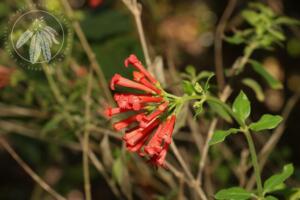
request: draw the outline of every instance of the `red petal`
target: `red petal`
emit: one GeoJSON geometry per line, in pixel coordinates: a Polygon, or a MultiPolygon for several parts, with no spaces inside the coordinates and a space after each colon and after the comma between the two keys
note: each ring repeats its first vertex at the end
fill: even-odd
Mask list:
{"type": "Polygon", "coordinates": [[[135,55],[134,56],[133,54],[129,56],[125,61],[125,65],[127,68],[129,64],[131,64],[142,73],[154,84],[158,81],[144,68],[144,67],[135,55]]]}
{"type": "Polygon", "coordinates": [[[111,90],[115,90],[115,85],[119,85],[125,87],[133,88],[135,89],[142,90],[148,93],[154,93],[156,92],[152,90],[144,85],[141,84],[125,78],[118,74],[115,74],[111,80],[110,86],[111,88],[111,90]]]}

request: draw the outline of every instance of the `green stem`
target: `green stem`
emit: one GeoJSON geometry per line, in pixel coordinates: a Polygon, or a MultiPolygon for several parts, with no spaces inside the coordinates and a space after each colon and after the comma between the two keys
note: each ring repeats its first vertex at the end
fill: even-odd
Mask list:
{"type": "Polygon", "coordinates": [[[263,196],[263,188],[260,174],[260,170],[258,162],[257,155],[254,144],[253,140],[251,136],[251,134],[248,129],[245,129],[243,132],[247,140],[251,157],[252,163],[253,166],[256,179],[257,188],[258,192],[258,196],[261,197],[263,196]]]}

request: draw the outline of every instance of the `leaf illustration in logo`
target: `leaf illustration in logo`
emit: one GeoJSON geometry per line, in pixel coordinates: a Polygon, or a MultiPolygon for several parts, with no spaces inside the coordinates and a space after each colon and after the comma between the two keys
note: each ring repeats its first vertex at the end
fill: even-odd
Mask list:
{"type": "Polygon", "coordinates": [[[56,30],[49,26],[46,26],[45,29],[55,35],[59,34],[57,33],[56,30]]]}
{"type": "Polygon", "coordinates": [[[52,41],[56,44],[58,44],[60,43],[56,40],[55,35],[59,34],[54,30],[54,29],[49,26],[47,26],[43,29],[51,36],[52,41]]]}
{"type": "Polygon", "coordinates": [[[53,44],[51,35],[46,31],[43,30],[40,32],[42,36],[48,43],[50,48],[52,47],[52,43],[53,44]]]}
{"type": "Polygon", "coordinates": [[[44,58],[48,63],[51,59],[51,50],[49,44],[46,37],[45,39],[39,31],[37,34],[38,39],[40,40],[40,44],[42,52],[44,58]]]}
{"type": "Polygon", "coordinates": [[[29,51],[30,57],[30,62],[33,64],[35,64],[38,60],[40,56],[41,52],[41,42],[38,36],[36,35],[38,34],[36,34],[32,37],[29,51]]]}
{"type": "Polygon", "coordinates": [[[34,33],[32,31],[28,30],[24,32],[20,37],[17,42],[16,47],[16,48],[20,48],[21,47],[32,37],[34,33]]]}

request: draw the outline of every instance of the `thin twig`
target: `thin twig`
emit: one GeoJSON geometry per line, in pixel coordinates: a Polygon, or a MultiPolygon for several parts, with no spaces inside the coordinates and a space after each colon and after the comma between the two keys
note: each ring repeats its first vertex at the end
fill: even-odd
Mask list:
{"type": "Polygon", "coordinates": [[[224,72],[223,61],[223,56],[222,47],[223,49],[222,42],[222,38],[224,34],[225,28],[230,17],[236,5],[237,1],[238,0],[229,0],[229,2],[228,2],[224,12],[216,29],[215,41],[214,46],[215,56],[215,60],[216,76],[219,89],[220,91],[225,84],[224,72]]]}
{"type": "Polygon", "coordinates": [[[188,178],[185,176],[184,175],[181,171],[177,170],[172,164],[167,161],[166,162],[166,166],[179,180],[183,179],[190,187],[195,189],[196,192],[202,200],[207,200],[207,198],[204,192],[201,187],[197,184],[195,180],[193,178],[192,180],[188,178]]]}
{"type": "Polygon", "coordinates": [[[48,184],[38,175],[24,162],[16,152],[4,138],[0,138],[0,143],[2,146],[11,156],[24,170],[30,177],[46,191],[53,197],[58,200],[66,200],[66,198],[65,198],[57,192],[48,184]]]}
{"type": "Polygon", "coordinates": [[[106,172],[103,165],[97,157],[92,151],[89,151],[89,157],[91,161],[94,166],[98,171],[104,178],[110,187],[115,196],[119,198],[117,199],[120,199],[120,193],[115,183],[109,176],[106,172]]]}
{"type": "Polygon", "coordinates": [[[91,188],[90,181],[89,162],[88,156],[89,150],[89,134],[90,132],[89,127],[91,115],[90,106],[91,108],[91,96],[92,90],[93,76],[93,72],[91,69],[90,72],[88,76],[87,91],[85,99],[85,127],[83,139],[83,167],[84,183],[84,187],[86,200],[91,200],[91,188]]]}
{"type": "Polygon", "coordinates": [[[189,179],[193,179],[193,177],[192,173],[191,173],[189,168],[182,157],[178,150],[177,146],[175,145],[174,141],[172,141],[171,146],[172,151],[173,151],[175,156],[179,162],[186,174],[189,178],[189,179]]]}
{"type": "MultiPolygon", "coordinates": [[[[258,157],[259,159],[259,163],[261,170],[262,171],[268,159],[268,158],[279,141],[283,134],[285,129],[287,120],[290,115],[291,112],[299,100],[300,98],[300,93],[297,93],[290,98],[286,104],[285,108],[283,110],[282,114],[283,120],[281,124],[275,129],[268,141],[264,146],[260,152],[258,157]]],[[[255,183],[255,177],[253,173],[251,177],[248,181],[246,188],[249,189],[253,188],[253,187],[255,183]]]]}
{"type": "MultiPolygon", "coordinates": [[[[209,142],[211,139],[215,130],[218,120],[218,118],[214,118],[216,119],[213,119],[209,127],[209,132],[205,141],[204,149],[208,149],[207,150],[202,152],[201,158],[199,162],[199,168],[197,177],[197,181],[198,181],[200,185],[202,181],[203,166],[205,166],[207,158],[207,156],[209,148],[209,142]]],[[[233,75],[238,72],[242,69],[244,68],[253,52],[256,48],[256,44],[253,43],[248,46],[249,51],[241,57],[236,60],[233,65],[230,71],[230,75],[233,75]]],[[[228,99],[232,92],[232,89],[229,83],[224,88],[222,92],[219,96],[220,96],[220,100],[224,102],[228,99]]]]}
{"type": "Polygon", "coordinates": [[[95,53],[93,51],[81,27],[79,22],[75,20],[74,19],[74,12],[67,0],[60,0],[65,9],[67,15],[73,20],[72,24],[76,34],[88,58],[91,64],[91,66],[97,75],[99,79],[99,81],[105,97],[108,101],[113,102],[113,100],[110,92],[108,88],[109,88],[104,74],[99,63],[97,62],[95,53]]]}
{"type": "Polygon", "coordinates": [[[153,73],[154,71],[151,60],[147,44],[143,27],[141,19],[142,9],[142,8],[141,4],[136,1],[138,0],[122,0],[123,2],[131,12],[134,17],[138,32],[144,55],[147,66],[149,71],[150,71],[153,73]]]}
{"type": "MultiPolygon", "coordinates": [[[[202,173],[199,173],[204,171],[203,170],[203,169],[205,165],[207,158],[209,147],[209,141],[211,140],[206,139],[202,153],[202,155],[200,161],[199,167],[199,171],[197,178],[197,179],[201,181],[202,179],[202,173]]],[[[214,132],[214,130],[216,126],[218,120],[217,119],[213,119],[213,120],[210,125],[208,132],[208,134],[207,138],[211,138],[214,132]]]]}
{"type": "Polygon", "coordinates": [[[43,112],[35,109],[25,108],[24,107],[8,105],[0,103],[0,116],[3,117],[27,117],[40,118],[44,118],[48,117],[46,112],[43,112]]]}

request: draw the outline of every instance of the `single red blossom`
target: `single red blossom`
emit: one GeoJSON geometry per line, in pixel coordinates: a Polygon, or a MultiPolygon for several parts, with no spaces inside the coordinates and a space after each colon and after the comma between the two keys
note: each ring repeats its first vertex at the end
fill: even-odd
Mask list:
{"type": "Polygon", "coordinates": [[[158,81],[150,74],[151,73],[147,71],[142,64],[135,55],[133,55],[133,54],[129,56],[125,61],[125,63],[124,61],[126,67],[128,67],[130,63],[132,65],[148,78],[153,84],[156,84],[158,81]]]}
{"type": "Polygon", "coordinates": [[[6,86],[10,83],[11,76],[14,70],[14,69],[2,66],[0,66],[0,89],[5,87],[6,86]]]}
{"type": "Polygon", "coordinates": [[[144,85],[133,81],[125,78],[118,74],[115,74],[112,79],[110,84],[111,90],[115,90],[115,85],[117,85],[130,88],[136,89],[144,91],[148,93],[155,93],[155,91],[151,90],[151,89],[144,85]]]}
{"type": "Polygon", "coordinates": [[[114,99],[120,108],[127,109],[132,109],[137,111],[138,110],[142,109],[145,104],[153,102],[153,103],[158,102],[160,102],[164,99],[161,97],[155,97],[146,95],[130,94],[118,94],[118,93],[114,95],[114,99]]]}
{"type": "Polygon", "coordinates": [[[115,108],[109,107],[107,108],[106,108],[104,112],[105,116],[109,118],[113,116],[114,115],[118,114],[129,111],[125,109],[123,109],[119,107],[115,108]]]}
{"type": "Polygon", "coordinates": [[[156,87],[150,82],[146,79],[145,75],[139,72],[135,71],[133,73],[134,80],[138,82],[143,84],[148,87],[154,91],[158,94],[162,93],[161,92],[161,90],[156,87]]]}
{"type": "Polygon", "coordinates": [[[119,131],[127,127],[131,124],[139,119],[139,116],[145,115],[143,113],[141,114],[137,114],[129,117],[125,119],[113,124],[114,129],[117,131],[119,131]]]}
{"type": "Polygon", "coordinates": [[[110,117],[128,111],[135,111],[136,113],[122,120],[113,124],[114,129],[118,131],[126,128],[124,137],[123,135],[123,140],[126,144],[127,151],[136,152],[141,156],[149,158],[149,161],[155,165],[165,167],[164,163],[167,153],[168,147],[172,140],[172,134],[176,119],[172,109],[175,106],[170,106],[169,98],[165,95],[167,94],[160,86],[159,82],[144,68],[142,64],[135,55],[130,55],[125,61],[125,66],[132,65],[140,71],[133,71],[133,80],[125,78],[118,74],[113,75],[110,86],[113,91],[116,85],[134,89],[139,91],[142,94],[128,93],[117,93],[114,95],[114,99],[118,107],[114,108],[108,107],[105,112],[108,117],[110,117]]]}
{"type": "Polygon", "coordinates": [[[88,0],[88,3],[91,8],[96,8],[101,5],[104,1],[105,0],[88,0]]]}
{"type": "Polygon", "coordinates": [[[145,120],[150,121],[162,114],[168,107],[169,103],[167,102],[165,102],[163,103],[157,107],[159,108],[147,116],[144,117],[145,120]]]}
{"type": "Polygon", "coordinates": [[[163,149],[162,149],[158,155],[153,155],[155,156],[151,157],[150,162],[156,166],[166,167],[164,162],[165,160],[165,158],[167,154],[168,149],[168,145],[165,145],[163,149]]]}

